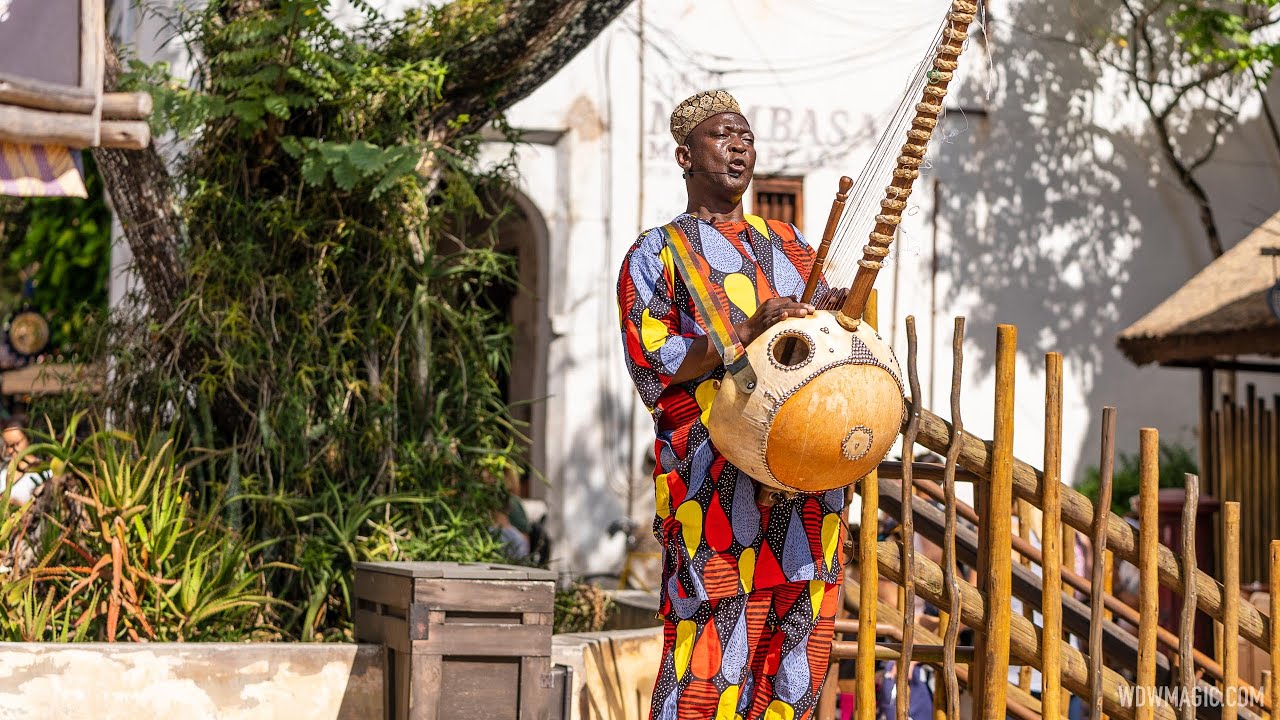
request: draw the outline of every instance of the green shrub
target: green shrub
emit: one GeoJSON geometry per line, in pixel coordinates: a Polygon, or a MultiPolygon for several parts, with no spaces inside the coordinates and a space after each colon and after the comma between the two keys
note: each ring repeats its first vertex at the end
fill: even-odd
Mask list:
{"type": "Polygon", "coordinates": [[[43,458],[35,468],[48,470],[50,477],[34,500],[19,508],[8,503],[8,488],[0,502],[0,534],[7,570],[0,585],[5,604],[0,620],[0,638],[11,641],[226,640],[274,633],[268,622],[274,601],[266,595],[266,573],[272,564],[261,562],[262,546],[252,547],[222,524],[217,512],[202,512],[190,501],[186,469],[175,454],[172,440],[156,436],[140,441],[120,432],[93,431],[78,439],[79,417],[64,431],[32,446],[25,456],[43,458]]]}
{"type": "MultiPolygon", "coordinates": [[[[1112,493],[1112,511],[1123,516],[1131,511],[1131,499],[1140,493],[1141,457],[1137,454],[1118,453],[1113,472],[1112,493]]],[[[1185,474],[1198,474],[1194,451],[1181,445],[1161,442],[1159,446],[1159,488],[1180,488],[1185,486],[1185,474]]],[[[1077,489],[1096,505],[1098,500],[1100,472],[1099,467],[1091,466],[1085,471],[1085,477],[1077,489]]]]}

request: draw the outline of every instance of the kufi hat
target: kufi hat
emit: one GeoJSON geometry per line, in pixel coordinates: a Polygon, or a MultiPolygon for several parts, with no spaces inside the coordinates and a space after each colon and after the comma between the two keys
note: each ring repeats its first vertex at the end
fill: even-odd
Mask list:
{"type": "Polygon", "coordinates": [[[688,98],[679,104],[672,113],[670,120],[671,133],[678,144],[683,145],[691,131],[704,121],[718,114],[729,112],[741,114],[740,106],[734,97],[724,90],[712,90],[700,92],[688,98]]]}

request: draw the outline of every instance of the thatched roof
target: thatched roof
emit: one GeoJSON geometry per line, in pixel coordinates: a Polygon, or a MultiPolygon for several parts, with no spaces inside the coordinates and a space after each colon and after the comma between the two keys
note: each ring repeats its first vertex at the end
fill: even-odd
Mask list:
{"type": "Polygon", "coordinates": [[[1280,324],[1267,305],[1266,294],[1277,281],[1271,258],[1260,256],[1261,248],[1280,246],[1280,213],[1276,213],[1224,255],[1211,263],[1152,311],[1118,335],[1117,345],[1123,354],[1138,365],[1154,362],[1193,362],[1233,356],[1264,355],[1280,356],[1280,324]]]}

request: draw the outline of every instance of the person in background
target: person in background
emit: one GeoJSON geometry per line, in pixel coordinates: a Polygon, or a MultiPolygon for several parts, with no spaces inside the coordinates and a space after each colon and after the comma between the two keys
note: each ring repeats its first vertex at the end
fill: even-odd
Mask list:
{"type": "Polygon", "coordinates": [[[49,479],[50,475],[49,471],[39,472],[30,471],[34,464],[33,459],[22,455],[31,446],[26,431],[26,422],[24,416],[14,415],[0,422],[0,439],[3,443],[0,454],[0,492],[7,490],[10,504],[22,506],[32,499],[37,488],[49,479]],[[10,487],[10,474],[17,478],[10,487]]]}

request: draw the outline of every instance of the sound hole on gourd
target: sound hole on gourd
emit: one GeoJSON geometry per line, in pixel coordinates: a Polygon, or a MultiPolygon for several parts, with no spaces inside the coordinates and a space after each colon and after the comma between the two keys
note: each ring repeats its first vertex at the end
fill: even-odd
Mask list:
{"type": "Polygon", "coordinates": [[[807,336],[799,333],[787,332],[778,335],[774,340],[771,349],[772,358],[781,368],[792,369],[805,365],[812,357],[815,350],[811,341],[807,336]]]}

